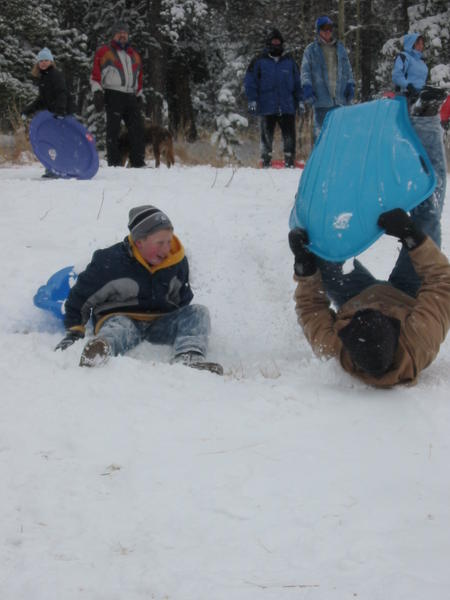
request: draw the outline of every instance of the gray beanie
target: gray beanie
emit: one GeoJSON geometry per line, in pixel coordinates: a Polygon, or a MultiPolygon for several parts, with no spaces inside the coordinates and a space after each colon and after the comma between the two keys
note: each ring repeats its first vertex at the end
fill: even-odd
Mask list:
{"type": "Polygon", "coordinates": [[[129,211],[129,218],[128,227],[134,241],[144,238],[153,233],[162,229],[173,229],[173,226],[168,216],[159,209],[151,205],[145,205],[141,206],[135,207],[129,211]]]}
{"type": "Polygon", "coordinates": [[[129,28],[127,24],[122,21],[118,21],[113,24],[112,30],[112,34],[113,36],[122,31],[129,33],[129,28]]]}

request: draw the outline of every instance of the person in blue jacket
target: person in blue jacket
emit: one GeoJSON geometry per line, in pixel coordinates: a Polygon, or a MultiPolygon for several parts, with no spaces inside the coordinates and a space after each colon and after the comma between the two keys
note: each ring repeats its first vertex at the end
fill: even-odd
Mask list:
{"type": "Polygon", "coordinates": [[[418,32],[404,35],[403,42],[404,51],[398,54],[395,60],[392,75],[392,81],[401,92],[407,92],[411,95],[416,96],[422,89],[426,82],[428,75],[428,67],[423,59],[424,41],[423,37],[418,32]]]}
{"type": "MultiPolygon", "coordinates": [[[[427,153],[434,169],[437,182],[433,194],[410,212],[415,225],[428,234],[440,249],[441,246],[441,218],[445,200],[447,169],[442,127],[438,110],[441,102],[436,103],[435,94],[443,91],[425,86],[428,75],[428,68],[423,58],[423,52],[425,48],[424,38],[418,32],[407,34],[403,37],[403,51],[395,58],[392,74],[392,80],[399,91],[408,97],[411,122],[427,153]],[[424,110],[425,106],[431,107],[435,106],[434,110],[424,110]]],[[[417,275],[407,252],[402,248],[391,276],[391,280],[395,286],[404,288],[408,287],[410,295],[415,295],[420,286],[420,279],[417,275]]]]}
{"type": "Polygon", "coordinates": [[[247,70],[244,82],[245,90],[248,100],[248,110],[250,114],[260,115],[260,145],[262,165],[265,169],[271,166],[272,150],[275,127],[277,123],[281,129],[285,162],[285,166],[289,168],[294,167],[296,148],[295,121],[296,111],[304,112],[299,70],[297,65],[291,54],[285,53],[283,36],[277,29],[273,29],[267,37],[264,51],[252,60],[247,70]]]}
{"type": "Polygon", "coordinates": [[[350,104],[354,97],[355,91],[355,84],[349,59],[344,45],[333,37],[334,23],[328,16],[319,16],[316,21],[316,39],[306,47],[303,55],[301,69],[301,81],[305,103],[312,105],[314,114],[314,138],[316,139],[319,133],[326,115],[331,110],[339,106],[350,104]]]}
{"type": "Polygon", "coordinates": [[[189,267],[182,243],[173,233],[173,226],[167,215],[154,206],[144,205],[130,209],[128,226],[130,233],[123,241],[105,249],[97,250],[85,270],[80,273],[65,302],[65,321],[66,335],[54,350],[65,350],[78,340],[84,338],[86,325],[92,316],[95,336],[85,346],[80,359],[80,366],[95,366],[105,363],[109,357],[124,354],[142,341],[172,345],[174,350],[174,361],[199,369],[207,369],[218,374],[223,374],[222,366],[205,361],[210,325],[209,311],[205,306],[190,304],[193,296],[189,281],[189,267]]]}

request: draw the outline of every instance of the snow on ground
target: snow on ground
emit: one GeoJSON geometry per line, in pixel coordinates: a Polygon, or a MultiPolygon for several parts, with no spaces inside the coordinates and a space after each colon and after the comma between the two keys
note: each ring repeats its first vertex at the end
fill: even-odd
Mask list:
{"type": "MultiPolygon", "coordinates": [[[[450,512],[448,467],[450,413],[450,345],[446,341],[437,360],[421,375],[418,385],[385,391],[368,388],[345,374],[334,361],[322,362],[314,358],[297,325],[293,305],[292,257],[287,246],[287,220],[298,182],[299,171],[218,170],[208,167],[132,170],[102,168],[92,181],[42,181],[40,166],[0,169],[2,216],[0,223],[3,291],[0,302],[0,471],[3,491],[0,496],[0,598],[7,600],[286,600],[403,599],[446,598],[449,592],[450,512]],[[85,265],[94,250],[124,238],[129,207],[145,203],[155,204],[169,214],[189,256],[196,302],[209,305],[213,324],[210,357],[224,363],[225,377],[169,365],[170,349],[144,344],[125,357],[114,358],[104,368],[84,370],[77,367],[82,341],[60,354],[52,350],[63,334],[55,318],[33,306],[32,296],[52,273],[66,265],[85,265]]],[[[385,276],[394,262],[398,244],[384,236],[362,258],[377,276],[385,276]]],[[[450,212],[444,214],[444,250],[450,246],[450,212]]]]}

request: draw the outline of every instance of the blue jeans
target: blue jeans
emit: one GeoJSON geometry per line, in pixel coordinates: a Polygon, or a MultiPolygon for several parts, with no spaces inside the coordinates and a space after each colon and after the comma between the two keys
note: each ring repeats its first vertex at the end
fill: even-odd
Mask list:
{"type": "Polygon", "coordinates": [[[323,123],[327,113],[334,109],[338,107],[336,104],[336,106],[324,107],[313,107],[314,120],[313,137],[315,142],[317,139],[321,130],[323,123]]]}
{"type": "Polygon", "coordinates": [[[338,308],[370,286],[381,282],[374,277],[358,260],[354,259],[354,269],[349,273],[344,274],[342,269],[343,263],[336,263],[317,258],[317,263],[321,273],[324,290],[332,303],[338,308]]]}
{"type": "MultiPolygon", "coordinates": [[[[433,239],[437,246],[441,248],[441,220],[446,190],[446,179],[447,169],[443,138],[443,131],[440,125],[439,115],[430,117],[411,117],[411,121],[426,151],[434,169],[437,181],[436,187],[432,195],[410,212],[412,219],[421,231],[433,239]]],[[[410,295],[416,297],[421,281],[413,267],[407,250],[402,248],[399,257],[389,278],[389,282],[394,286],[405,291],[410,295]]]]}
{"type": "Polygon", "coordinates": [[[107,341],[111,348],[112,355],[116,356],[125,353],[143,341],[165,345],[173,345],[175,355],[187,352],[197,352],[205,356],[207,351],[208,337],[210,330],[210,320],[208,308],[201,305],[188,305],[166,314],[150,322],[134,320],[126,316],[119,315],[107,319],[101,328],[98,337],[107,341]]]}

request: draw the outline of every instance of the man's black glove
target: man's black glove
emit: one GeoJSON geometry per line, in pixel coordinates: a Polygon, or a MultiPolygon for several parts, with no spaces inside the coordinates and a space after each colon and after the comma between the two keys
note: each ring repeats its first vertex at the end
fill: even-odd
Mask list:
{"type": "Polygon", "coordinates": [[[96,111],[100,112],[104,107],[104,95],[103,91],[99,90],[98,90],[94,92],[93,100],[94,106],[96,111]]]}
{"type": "Polygon", "coordinates": [[[411,218],[403,209],[398,208],[382,213],[379,217],[377,222],[380,227],[385,229],[386,234],[399,238],[400,240],[408,250],[412,250],[420,245],[425,240],[426,235],[416,227],[411,218]]]}
{"type": "Polygon", "coordinates": [[[65,336],[57,345],[54,349],[55,351],[59,350],[63,351],[73,344],[78,340],[84,338],[84,332],[80,331],[68,331],[65,336]]]}
{"type": "Polygon", "coordinates": [[[144,105],[144,99],[142,95],[138,96],[137,97],[137,105],[139,110],[143,110],[142,109],[144,105]]]}
{"type": "Polygon", "coordinates": [[[313,275],[317,271],[316,259],[315,255],[306,248],[306,244],[309,242],[306,230],[299,228],[295,228],[289,232],[288,240],[290,248],[293,253],[295,258],[294,269],[295,274],[301,277],[313,275]]]}

